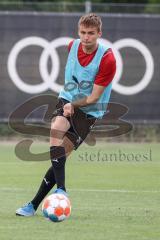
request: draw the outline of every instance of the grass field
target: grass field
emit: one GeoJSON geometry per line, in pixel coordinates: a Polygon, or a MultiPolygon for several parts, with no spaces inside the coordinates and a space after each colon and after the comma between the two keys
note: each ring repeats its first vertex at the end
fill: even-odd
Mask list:
{"type": "MultiPolygon", "coordinates": [[[[160,240],[160,230],[159,232],[160,220],[160,146],[156,143],[149,144],[143,143],[139,144],[129,143],[124,144],[112,143],[106,144],[101,142],[94,147],[90,147],[83,145],[69,158],[66,166],[67,172],[67,183],[68,191],[72,204],[72,215],[67,221],[60,223],[54,223],[46,221],[41,212],[41,207],[37,212],[36,216],[29,218],[19,217],[15,216],[15,210],[32,198],[45,172],[50,164],[50,161],[40,162],[25,162],[20,160],[15,156],[14,149],[16,143],[0,144],[0,150],[0,240],[43,240],[47,239],[64,240],[143,240],[160,240]],[[122,158],[122,153],[125,153],[126,159],[122,158]],[[116,153],[116,156],[110,155],[116,153]]],[[[39,144],[35,144],[32,150],[36,153],[46,151],[48,146],[47,142],[39,144]]]]}

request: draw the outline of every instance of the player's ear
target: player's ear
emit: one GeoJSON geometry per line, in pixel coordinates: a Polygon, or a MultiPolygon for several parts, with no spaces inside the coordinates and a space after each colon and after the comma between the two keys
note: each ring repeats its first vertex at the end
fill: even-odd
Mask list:
{"type": "Polygon", "coordinates": [[[99,39],[102,35],[102,31],[99,31],[98,35],[99,37],[99,39]]]}

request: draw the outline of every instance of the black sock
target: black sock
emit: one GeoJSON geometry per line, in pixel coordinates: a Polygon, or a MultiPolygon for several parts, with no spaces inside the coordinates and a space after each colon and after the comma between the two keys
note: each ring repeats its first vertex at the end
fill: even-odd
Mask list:
{"type": "Polygon", "coordinates": [[[37,193],[34,198],[31,202],[33,205],[35,210],[37,210],[38,207],[41,202],[45,197],[51,189],[52,189],[56,182],[55,179],[54,173],[53,171],[53,167],[51,166],[46,173],[44,177],[37,193]]]}
{"type": "Polygon", "coordinates": [[[60,188],[66,191],[65,186],[65,163],[66,161],[65,148],[61,146],[51,146],[50,149],[50,155],[53,168],[54,174],[56,180],[57,186],[57,188],[60,188]]]}

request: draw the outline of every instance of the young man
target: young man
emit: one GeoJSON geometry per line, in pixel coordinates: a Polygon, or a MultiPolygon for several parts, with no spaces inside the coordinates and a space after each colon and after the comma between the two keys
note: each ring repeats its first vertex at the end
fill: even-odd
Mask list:
{"type": "Polygon", "coordinates": [[[81,17],[78,24],[78,32],[80,39],[73,40],[69,45],[69,53],[65,71],[65,83],[64,90],[61,91],[59,95],[57,107],[56,116],[51,123],[50,148],[50,154],[52,166],[48,170],[43,179],[39,189],[32,201],[17,210],[15,214],[22,216],[30,216],[34,215],[39,205],[44,198],[56,183],[57,189],[53,192],[58,193],[66,194],[65,181],[65,167],[66,157],[70,154],[73,149],[77,149],[89,133],[97,118],[102,118],[106,110],[110,95],[111,89],[111,83],[116,71],[116,62],[112,50],[106,46],[101,45],[96,41],[102,36],[102,23],[100,17],[94,14],[88,14],[81,17]]]}

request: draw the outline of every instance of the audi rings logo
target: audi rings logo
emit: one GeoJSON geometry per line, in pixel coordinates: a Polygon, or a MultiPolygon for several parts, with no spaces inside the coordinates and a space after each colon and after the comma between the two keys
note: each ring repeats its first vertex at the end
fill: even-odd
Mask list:
{"type": "MultiPolygon", "coordinates": [[[[45,91],[49,89],[53,90],[55,92],[59,93],[63,86],[56,82],[60,71],[60,60],[58,54],[56,50],[59,47],[63,46],[68,45],[72,38],[68,37],[63,37],[57,38],[50,42],[40,37],[31,36],[20,40],[13,47],[9,55],[8,62],[8,69],[9,75],[12,80],[17,87],[21,90],[27,93],[32,94],[40,93],[45,91]],[[43,50],[39,62],[39,71],[43,82],[39,84],[33,85],[28,84],[23,81],[20,77],[17,71],[16,65],[18,56],[21,51],[26,47],[30,46],[34,45],[42,47],[43,50]],[[50,73],[48,72],[48,68],[47,66],[49,58],[51,59],[52,63],[52,68],[50,73]]],[[[98,41],[101,43],[112,48],[116,58],[117,64],[117,70],[113,82],[113,89],[117,92],[124,95],[131,95],[136,94],[140,92],[145,89],[150,82],[152,78],[154,70],[154,61],[152,56],[148,48],[141,42],[135,39],[127,38],[119,40],[113,43],[105,39],[102,38],[98,41]],[[119,50],[125,47],[131,47],[137,49],[141,53],[144,58],[145,62],[145,72],[142,78],[136,85],[130,86],[124,86],[120,84],[120,80],[122,75],[123,69],[123,62],[119,50]]]]}

